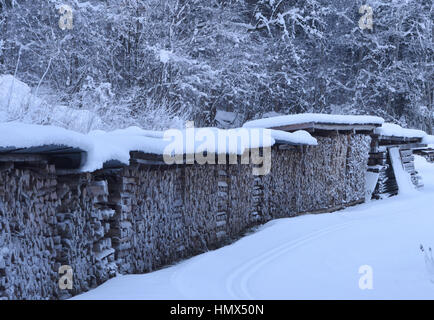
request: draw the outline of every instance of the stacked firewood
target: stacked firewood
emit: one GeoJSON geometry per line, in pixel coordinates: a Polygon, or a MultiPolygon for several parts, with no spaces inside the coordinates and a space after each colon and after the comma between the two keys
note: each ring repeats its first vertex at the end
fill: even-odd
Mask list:
{"type": "Polygon", "coordinates": [[[218,208],[215,219],[216,221],[216,236],[219,241],[223,241],[228,237],[227,228],[229,205],[230,205],[228,199],[230,179],[228,175],[226,166],[222,166],[217,172],[218,178],[217,186],[218,190],[218,202],[217,204],[218,208]]]}
{"type": "Polygon", "coordinates": [[[372,172],[380,173],[379,174],[377,185],[373,193],[372,198],[377,199],[387,198],[398,194],[398,187],[394,173],[392,167],[390,163],[386,163],[385,165],[372,168],[368,169],[372,172]]]}
{"type": "MultiPolygon", "coordinates": [[[[369,162],[369,167],[368,171],[378,173],[378,181],[372,196],[373,199],[380,199],[398,195],[399,189],[387,146],[381,146],[373,150],[371,150],[369,162]]],[[[412,182],[417,189],[423,187],[422,178],[416,170],[414,160],[413,150],[407,145],[401,145],[399,147],[401,163],[403,168],[410,176],[412,182]]]]}
{"type": "Polygon", "coordinates": [[[398,194],[398,187],[387,149],[384,147],[378,147],[371,150],[369,161],[369,166],[368,171],[378,174],[378,179],[377,184],[372,195],[372,199],[380,199],[390,197],[398,194]]]}
{"type": "Polygon", "coordinates": [[[419,189],[423,187],[422,177],[419,174],[416,170],[414,162],[414,158],[413,151],[411,148],[404,146],[403,145],[400,149],[400,154],[403,167],[406,172],[410,174],[411,180],[415,187],[419,189]]]}
{"type": "Polygon", "coordinates": [[[364,201],[366,196],[365,191],[365,179],[368,166],[370,145],[371,145],[371,137],[364,135],[356,135],[349,135],[349,143],[347,151],[347,159],[345,177],[346,192],[345,201],[348,204],[356,204],[364,201]]]}
{"type": "Polygon", "coordinates": [[[423,157],[429,162],[434,163],[434,149],[432,148],[430,148],[426,147],[428,148],[419,149],[415,150],[414,153],[423,157]]]}
{"type": "Polygon", "coordinates": [[[367,168],[368,156],[370,145],[370,136],[355,134],[337,134],[333,136],[317,136],[318,146],[312,146],[295,147],[285,150],[273,148],[272,153],[272,165],[270,174],[262,177],[264,193],[264,210],[263,215],[275,218],[293,216],[305,213],[312,213],[329,212],[365,201],[365,173],[367,168]]]}
{"type": "MultiPolygon", "coordinates": [[[[149,166],[133,165],[124,169],[109,180],[110,197],[109,202],[115,209],[115,214],[112,220],[110,233],[116,253],[116,261],[119,266],[119,271],[123,273],[134,273],[151,271],[176,260],[184,256],[188,246],[186,238],[188,218],[184,216],[182,197],[184,188],[182,170],[174,166],[149,166]]],[[[189,225],[188,229],[194,227],[189,225]]]]}
{"type": "Polygon", "coordinates": [[[109,186],[109,202],[115,209],[115,214],[111,220],[110,235],[115,252],[115,259],[121,273],[134,273],[151,271],[185,257],[219,247],[252,226],[262,221],[259,211],[263,191],[260,181],[252,175],[252,168],[248,165],[207,165],[171,166],[159,165],[147,166],[138,164],[130,166],[107,178],[109,186]],[[249,192],[255,187],[255,192],[249,192]]]}
{"type": "Polygon", "coordinates": [[[96,181],[92,175],[88,174],[58,176],[57,193],[61,203],[57,209],[56,218],[57,233],[61,240],[58,250],[56,268],[62,265],[69,265],[74,273],[73,289],[63,292],[65,297],[68,293],[73,295],[85,291],[102,283],[117,273],[117,267],[114,261],[114,250],[109,236],[110,228],[110,221],[115,213],[108,205],[108,186],[106,181],[96,181]]]}
{"type": "MultiPolygon", "coordinates": [[[[222,174],[221,170],[226,170],[226,165],[194,165],[185,167],[185,181],[184,212],[190,223],[185,225],[188,229],[186,235],[190,252],[198,253],[217,248],[219,243],[217,232],[217,220],[220,210],[219,210],[226,201],[227,193],[226,187],[222,185],[219,188],[219,182],[228,182],[218,173],[222,174]],[[195,192],[189,192],[190,188],[195,192]]],[[[225,224],[220,223],[219,232],[224,231],[225,224]]],[[[225,235],[222,233],[218,234],[224,242],[225,235]]]]}
{"type": "Polygon", "coordinates": [[[103,282],[117,273],[141,273],[154,270],[186,257],[219,247],[240,236],[251,227],[275,218],[292,216],[306,212],[333,211],[364,200],[364,179],[370,140],[369,136],[353,134],[338,134],[319,138],[319,145],[314,147],[273,146],[270,175],[253,176],[252,165],[236,164],[176,165],[168,166],[155,159],[148,161],[145,156],[133,152],[131,164],[125,167],[108,168],[92,173],[55,172],[55,168],[42,162],[30,165],[23,163],[0,165],[0,218],[0,298],[65,298],[87,290],[103,282]],[[70,266],[73,271],[73,287],[69,290],[59,289],[60,266],[70,266]]]}
{"type": "Polygon", "coordinates": [[[247,229],[265,221],[265,220],[262,214],[263,196],[262,176],[254,176],[252,173],[253,166],[244,164],[245,165],[228,165],[227,169],[228,175],[228,192],[227,196],[228,206],[229,206],[227,216],[228,216],[226,229],[229,235],[232,239],[238,236],[247,230],[247,229]],[[245,190],[249,190],[249,192],[245,192],[245,190]]]}
{"type": "Polygon", "coordinates": [[[105,181],[94,181],[91,174],[64,176],[57,176],[54,167],[43,163],[15,163],[1,165],[0,180],[5,183],[0,184],[0,298],[15,299],[31,299],[66,298],[100,284],[115,274],[116,270],[111,239],[106,236],[110,228],[109,221],[114,212],[106,206],[108,190],[105,181]],[[59,286],[59,269],[62,265],[73,269],[72,288],[63,290],[59,286]]]}
{"type": "Polygon", "coordinates": [[[26,163],[15,164],[11,163],[2,163],[0,170],[0,227],[0,299],[44,299],[58,295],[57,288],[57,272],[52,263],[56,256],[59,243],[55,229],[56,219],[56,210],[58,203],[56,192],[56,180],[53,167],[43,163],[34,164],[26,163]]]}

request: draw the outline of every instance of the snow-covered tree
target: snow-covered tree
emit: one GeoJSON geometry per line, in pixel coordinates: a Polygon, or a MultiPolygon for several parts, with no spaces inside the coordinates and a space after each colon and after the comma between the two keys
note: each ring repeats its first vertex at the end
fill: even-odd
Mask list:
{"type": "Polygon", "coordinates": [[[236,119],[232,125],[239,125],[247,119],[257,118],[270,111],[283,113],[320,112],[375,114],[397,123],[432,131],[433,123],[433,0],[359,0],[351,2],[342,0],[62,0],[0,0],[0,73],[13,75],[32,86],[35,98],[49,92],[57,103],[76,109],[90,110],[102,118],[108,128],[132,124],[160,128],[185,120],[195,120],[197,125],[216,125],[215,117],[218,110],[234,112],[236,119]],[[373,11],[373,28],[361,30],[359,26],[359,7],[369,5],[373,11]],[[73,25],[72,29],[58,27],[62,5],[69,5],[73,11],[73,25]]]}

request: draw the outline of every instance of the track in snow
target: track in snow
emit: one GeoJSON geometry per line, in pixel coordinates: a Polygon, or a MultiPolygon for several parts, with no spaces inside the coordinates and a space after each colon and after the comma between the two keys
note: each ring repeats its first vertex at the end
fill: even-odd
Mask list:
{"type": "Polygon", "coordinates": [[[343,229],[353,222],[347,222],[330,227],[324,228],[283,244],[250,260],[246,261],[235,269],[231,275],[226,279],[226,288],[231,297],[237,299],[254,299],[254,295],[249,292],[248,283],[251,277],[260,269],[265,267],[279,257],[286,254],[293,249],[300,247],[307,243],[318,239],[330,233],[343,229]]]}
{"type": "Polygon", "coordinates": [[[76,299],[311,299],[427,299],[434,299],[434,287],[419,248],[420,244],[434,247],[434,213],[433,209],[434,181],[434,165],[418,160],[418,169],[424,177],[425,189],[410,196],[403,195],[385,200],[375,201],[335,213],[303,216],[271,221],[255,232],[226,247],[194,257],[171,267],[148,274],[121,276],[112,279],[95,289],[76,297],[76,299]],[[358,287],[359,267],[366,264],[372,266],[374,273],[374,289],[363,291],[358,287]]]}

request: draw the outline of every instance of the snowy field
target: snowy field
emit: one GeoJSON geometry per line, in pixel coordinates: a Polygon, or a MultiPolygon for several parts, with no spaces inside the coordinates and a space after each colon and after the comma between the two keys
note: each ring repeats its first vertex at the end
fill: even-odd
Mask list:
{"type": "Polygon", "coordinates": [[[426,261],[419,245],[434,247],[434,165],[429,163],[417,156],[416,165],[424,180],[425,189],[410,195],[403,195],[380,201],[374,201],[335,213],[274,220],[261,227],[257,231],[226,247],[200,255],[168,268],[148,274],[119,276],[91,291],[75,297],[75,299],[434,299],[434,265],[426,261]],[[359,268],[364,265],[372,267],[372,289],[360,290],[359,285],[359,268]]]}

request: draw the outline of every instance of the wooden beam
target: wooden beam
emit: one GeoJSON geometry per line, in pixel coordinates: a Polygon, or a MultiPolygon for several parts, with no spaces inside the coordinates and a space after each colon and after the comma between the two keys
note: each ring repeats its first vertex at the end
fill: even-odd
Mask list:
{"type": "Polygon", "coordinates": [[[372,131],[379,126],[372,124],[356,124],[352,125],[346,124],[331,124],[315,123],[314,126],[315,129],[327,130],[348,131],[355,131],[353,132],[362,131],[372,131]]]}
{"type": "Polygon", "coordinates": [[[418,149],[424,147],[422,146],[427,146],[426,144],[416,143],[401,143],[397,144],[385,144],[387,145],[382,144],[381,143],[379,147],[385,148],[387,149],[397,147],[404,150],[407,149],[418,149]]]}
{"type": "Polygon", "coordinates": [[[309,129],[313,129],[314,127],[314,122],[306,122],[308,123],[303,123],[288,125],[272,127],[270,129],[285,131],[290,131],[305,130],[309,131],[309,129]]]}
{"type": "Polygon", "coordinates": [[[163,155],[162,155],[147,153],[139,151],[131,151],[130,154],[130,158],[133,159],[147,160],[154,161],[159,161],[163,162],[163,155]]]}
{"type": "Polygon", "coordinates": [[[47,157],[42,155],[36,154],[27,154],[23,153],[17,154],[12,154],[9,153],[5,154],[0,154],[0,162],[48,162],[48,161],[47,157]]]}
{"type": "Polygon", "coordinates": [[[132,159],[129,161],[133,164],[148,165],[168,165],[163,161],[145,160],[141,159],[132,159]]]}
{"type": "Polygon", "coordinates": [[[329,123],[325,123],[307,122],[305,123],[301,123],[288,125],[271,127],[270,129],[286,131],[290,132],[300,130],[305,130],[309,132],[313,132],[318,130],[331,131],[343,131],[356,132],[360,132],[372,133],[373,130],[382,125],[376,124],[349,124],[329,123]]]}
{"type": "Polygon", "coordinates": [[[403,137],[391,136],[377,135],[373,135],[374,139],[377,139],[381,145],[388,144],[401,144],[416,143],[420,143],[422,142],[422,138],[414,137],[403,137]]]}
{"type": "Polygon", "coordinates": [[[287,144],[278,144],[278,149],[281,150],[292,150],[296,151],[297,150],[296,146],[287,144]]]}

